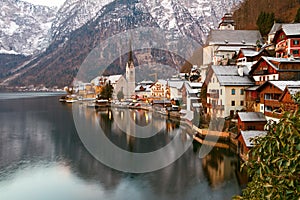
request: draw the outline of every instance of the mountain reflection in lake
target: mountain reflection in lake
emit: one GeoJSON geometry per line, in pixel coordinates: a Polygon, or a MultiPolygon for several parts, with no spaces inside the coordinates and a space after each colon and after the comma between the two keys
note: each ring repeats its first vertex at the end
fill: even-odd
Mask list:
{"type": "MultiPolygon", "coordinates": [[[[158,171],[142,174],[130,174],[117,171],[105,166],[91,156],[85,148],[79,138],[74,124],[71,105],[58,103],[57,97],[40,97],[26,99],[0,100],[0,199],[13,200],[29,199],[33,200],[44,199],[55,200],[84,199],[152,199],[228,199],[241,192],[241,183],[244,183],[239,172],[237,156],[228,149],[222,149],[216,148],[203,159],[198,159],[200,144],[194,143],[183,156],[171,165],[158,171]]],[[[182,139],[183,143],[185,139],[183,132],[187,130],[178,122],[169,120],[145,111],[132,110],[128,113],[131,119],[141,127],[151,125],[152,129],[159,130],[156,135],[146,138],[135,138],[133,131],[131,136],[126,135],[120,124],[116,124],[117,117],[128,115],[120,110],[108,110],[97,112],[89,108],[82,108],[86,115],[100,125],[109,139],[125,150],[135,152],[146,152],[161,148],[172,140],[173,134],[179,132],[183,135],[182,139]]]]}

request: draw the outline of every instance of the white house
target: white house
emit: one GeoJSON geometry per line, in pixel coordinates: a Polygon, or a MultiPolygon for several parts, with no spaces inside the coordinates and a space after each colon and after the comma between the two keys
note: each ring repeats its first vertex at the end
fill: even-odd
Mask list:
{"type": "Polygon", "coordinates": [[[214,115],[218,117],[222,117],[233,116],[236,112],[245,108],[245,89],[249,87],[255,85],[247,75],[249,71],[248,71],[247,67],[227,66],[212,66],[210,70],[206,80],[207,88],[207,112],[214,115]]]}

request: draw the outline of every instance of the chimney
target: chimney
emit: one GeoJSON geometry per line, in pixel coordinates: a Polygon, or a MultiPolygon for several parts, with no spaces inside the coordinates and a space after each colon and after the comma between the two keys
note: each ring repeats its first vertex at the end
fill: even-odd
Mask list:
{"type": "Polygon", "coordinates": [[[238,73],[240,77],[243,77],[244,75],[244,71],[243,67],[238,67],[238,73]]]}

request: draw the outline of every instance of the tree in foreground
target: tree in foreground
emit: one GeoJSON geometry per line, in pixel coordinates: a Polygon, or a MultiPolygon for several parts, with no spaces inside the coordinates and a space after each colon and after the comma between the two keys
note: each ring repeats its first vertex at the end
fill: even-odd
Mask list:
{"type": "MultiPolygon", "coordinates": [[[[294,111],[288,111],[284,113],[284,115],[278,124],[269,124],[268,126],[269,130],[267,136],[253,139],[252,141],[255,145],[249,152],[250,158],[252,159],[245,163],[248,169],[249,176],[251,177],[251,181],[248,183],[247,188],[243,190],[242,196],[234,197],[234,199],[300,199],[300,113],[299,108],[294,111]]],[[[300,95],[298,94],[296,100],[300,101],[300,95]]]]}

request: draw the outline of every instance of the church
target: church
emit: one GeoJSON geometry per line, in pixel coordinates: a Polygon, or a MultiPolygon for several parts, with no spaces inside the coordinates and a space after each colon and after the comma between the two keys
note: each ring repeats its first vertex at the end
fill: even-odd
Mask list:
{"type": "Polygon", "coordinates": [[[125,75],[119,75],[103,76],[99,76],[92,80],[91,83],[95,85],[96,87],[100,87],[106,84],[110,83],[113,87],[113,92],[112,99],[117,99],[117,93],[122,92],[124,96],[124,99],[130,99],[135,93],[135,89],[136,85],[135,80],[135,68],[133,58],[133,53],[130,47],[130,50],[128,60],[126,64],[126,71],[125,75]]]}

